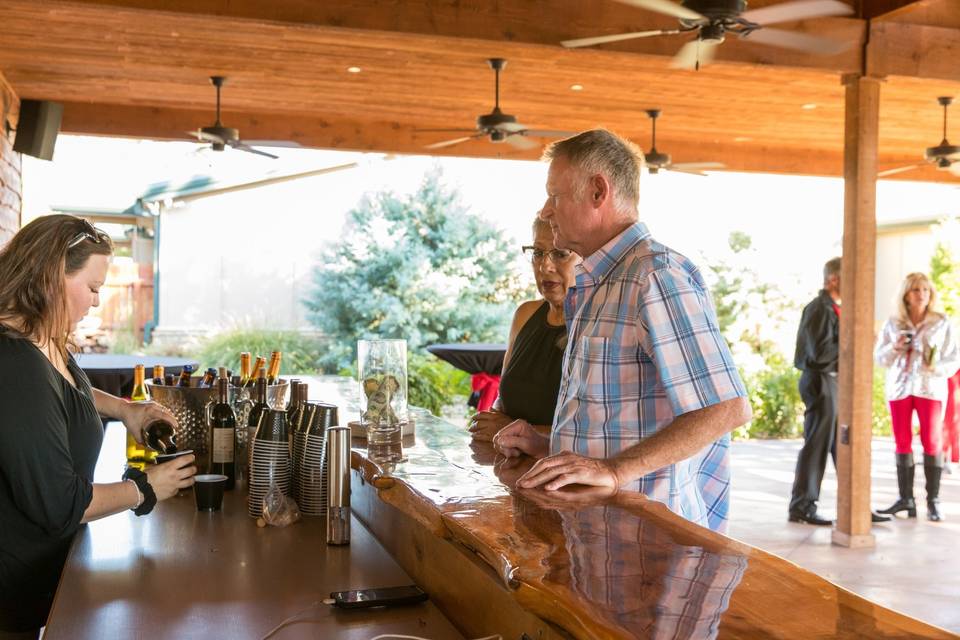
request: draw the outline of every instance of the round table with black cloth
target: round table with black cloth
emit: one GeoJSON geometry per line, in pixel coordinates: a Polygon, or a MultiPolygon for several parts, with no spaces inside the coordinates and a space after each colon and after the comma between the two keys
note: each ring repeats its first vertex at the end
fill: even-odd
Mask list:
{"type": "Polygon", "coordinates": [[[135,365],[140,364],[145,365],[147,379],[151,378],[153,365],[161,365],[165,367],[165,374],[179,375],[185,365],[192,365],[195,370],[198,364],[195,360],[177,357],[145,356],[118,354],[103,354],[85,353],[74,356],[78,365],[88,377],[92,387],[119,397],[129,397],[132,390],[135,365]]]}
{"type": "Polygon", "coordinates": [[[479,343],[473,344],[466,343],[462,344],[437,344],[428,346],[427,351],[457,368],[470,374],[485,373],[493,375],[500,375],[507,346],[506,344],[488,343],[479,343]]]}
{"type": "Polygon", "coordinates": [[[507,345],[495,343],[434,344],[427,347],[429,353],[472,375],[471,383],[473,392],[468,401],[468,405],[474,407],[479,411],[487,410],[496,398],[507,345]]]}

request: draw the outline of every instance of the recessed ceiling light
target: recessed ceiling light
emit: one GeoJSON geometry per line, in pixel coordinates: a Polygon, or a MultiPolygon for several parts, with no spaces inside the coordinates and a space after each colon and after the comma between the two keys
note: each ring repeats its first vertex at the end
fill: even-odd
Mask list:
{"type": "Polygon", "coordinates": [[[570,90],[575,91],[582,91],[583,89],[583,85],[579,84],[573,84],[570,86],[570,90]]]}
{"type": "Polygon", "coordinates": [[[746,136],[739,136],[734,138],[734,142],[743,142],[752,141],[753,139],[752,137],[746,136]]]}
{"type": "Polygon", "coordinates": [[[815,109],[819,106],[818,105],[814,103],[806,103],[801,106],[802,109],[807,110],[811,110],[815,109]]]}
{"type": "Polygon", "coordinates": [[[347,68],[347,72],[357,74],[355,73],[359,73],[363,70],[359,67],[355,66],[351,66],[347,68]]]}

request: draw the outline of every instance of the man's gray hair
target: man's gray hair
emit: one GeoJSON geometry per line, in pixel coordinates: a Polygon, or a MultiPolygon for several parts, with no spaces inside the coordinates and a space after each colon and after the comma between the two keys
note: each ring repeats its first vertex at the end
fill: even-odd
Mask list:
{"type": "MultiPolygon", "coordinates": [[[[614,209],[618,212],[636,219],[639,194],[640,170],[643,164],[643,153],[636,145],[605,129],[593,129],[551,144],[545,151],[543,159],[547,161],[560,157],[566,159],[569,163],[589,176],[603,174],[610,182],[613,188],[614,209]]],[[[582,197],[586,182],[578,182],[575,186],[577,198],[582,197]]]]}
{"type": "Polygon", "coordinates": [[[823,276],[824,284],[828,280],[830,276],[839,275],[841,271],[841,257],[835,257],[826,262],[823,269],[823,276]]]}

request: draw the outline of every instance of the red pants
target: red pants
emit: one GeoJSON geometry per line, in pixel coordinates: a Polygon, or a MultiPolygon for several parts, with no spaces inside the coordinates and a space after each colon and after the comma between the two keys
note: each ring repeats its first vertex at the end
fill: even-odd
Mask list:
{"type": "Polygon", "coordinates": [[[955,375],[948,379],[948,394],[944,416],[943,433],[943,447],[944,457],[955,463],[960,462],[960,370],[955,375]]]}
{"type": "Polygon", "coordinates": [[[939,454],[941,450],[941,435],[942,423],[941,402],[915,396],[909,396],[889,403],[896,449],[896,454],[907,454],[912,453],[912,413],[916,410],[920,423],[920,435],[924,453],[930,456],[939,454]]]}

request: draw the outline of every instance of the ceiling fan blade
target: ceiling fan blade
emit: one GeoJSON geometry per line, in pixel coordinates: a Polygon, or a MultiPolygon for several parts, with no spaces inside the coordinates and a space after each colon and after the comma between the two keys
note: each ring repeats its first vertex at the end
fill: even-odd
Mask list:
{"type": "Polygon", "coordinates": [[[704,66],[714,59],[717,44],[709,44],[697,39],[685,44],[678,52],[673,59],[670,66],[673,68],[686,69],[696,69],[700,66],[704,66]]]}
{"type": "Polygon", "coordinates": [[[240,141],[232,141],[228,143],[230,147],[238,150],[263,156],[273,159],[278,159],[278,156],[262,151],[255,149],[240,141]]]}
{"type": "Polygon", "coordinates": [[[704,16],[690,9],[669,0],[618,0],[620,3],[648,10],[687,20],[705,20],[704,16]]]}
{"type": "Polygon", "coordinates": [[[550,130],[529,129],[519,132],[522,136],[532,137],[559,138],[567,138],[576,135],[576,132],[557,130],[550,130]]]}
{"type": "Polygon", "coordinates": [[[302,148],[302,145],[295,141],[283,140],[250,140],[244,139],[243,144],[250,146],[285,148],[302,148]]]}
{"type": "Polygon", "coordinates": [[[494,129],[510,133],[516,133],[528,130],[527,126],[518,122],[505,122],[493,126],[492,129],[494,129]]]}
{"type": "Polygon", "coordinates": [[[700,170],[695,169],[683,168],[679,168],[675,165],[667,167],[662,168],[672,172],[679,173],[683,173],[692,175],[696,175],[705,177],[709,175],[700,170]]]}
{"type": "Polygon", "coordinates": [[[819,55],[836,55],[850,48],[855,43],[847,40],[840,40],[798,32],[772,28],[763,28],[746,35],[742,39],[749,42],[755,42],[783,48],[799,50],[819,55]]]}
{"type": "Polygon", "coordinates": [[[912,165],[877,172],[878,178],[894,175],[915,169],[924,165],[922,164],[916,164],[912,165]]]}
{"type": "Polygon", "coordinates": [[[426,149],[438,149],[452,146],[479,137],[484,134],[481,133],[470,136],[462,137],[431,144],[424,147],[426,149]]]}
{"type": "Polygon", "coordinates": [[[673,163],[668,168],[672,170],[687,171],[698,171],[718,169],[722,169],[727,168],[725,164],[718,162],[689,162],[687,163],[673,163]]]}
{"type": "Polygon", "coordinates": [[[681,33],[677,28],[672,30],[657,30],[634,32],[605,36],[601,36],[575,39],[561,41],[561,45],[566,48],[576,48],[640,38],[663,35],[668,35],[681,33]]]}
{"type": "Polygon", "coordinates": [[[221,137],[199,130],[187,132],[190,136],[200,142],[220,143],[224,145],[225,141],[221,137]]]}
{"type": "Polygon", "coordinates": [[[505,142],[518,149],[527,150],[538,148],[542,145],[529,139],[518,133],[509,135],[506,137],[505,142]]]}
{"type": "Polygon", "coordinates": [[[459,129],[414,129],[413,131],[416,133],[476,133],[478,129],[457,128],[459,129]]]}
{"type": "Polygon", "coordinates": [[[762,25],[801,20],[820,17],[846,15],[854,12],[852,7],[838,0],[797,0],[760,8],[746,11],[739,16],[751,22],[762,25]]]}

